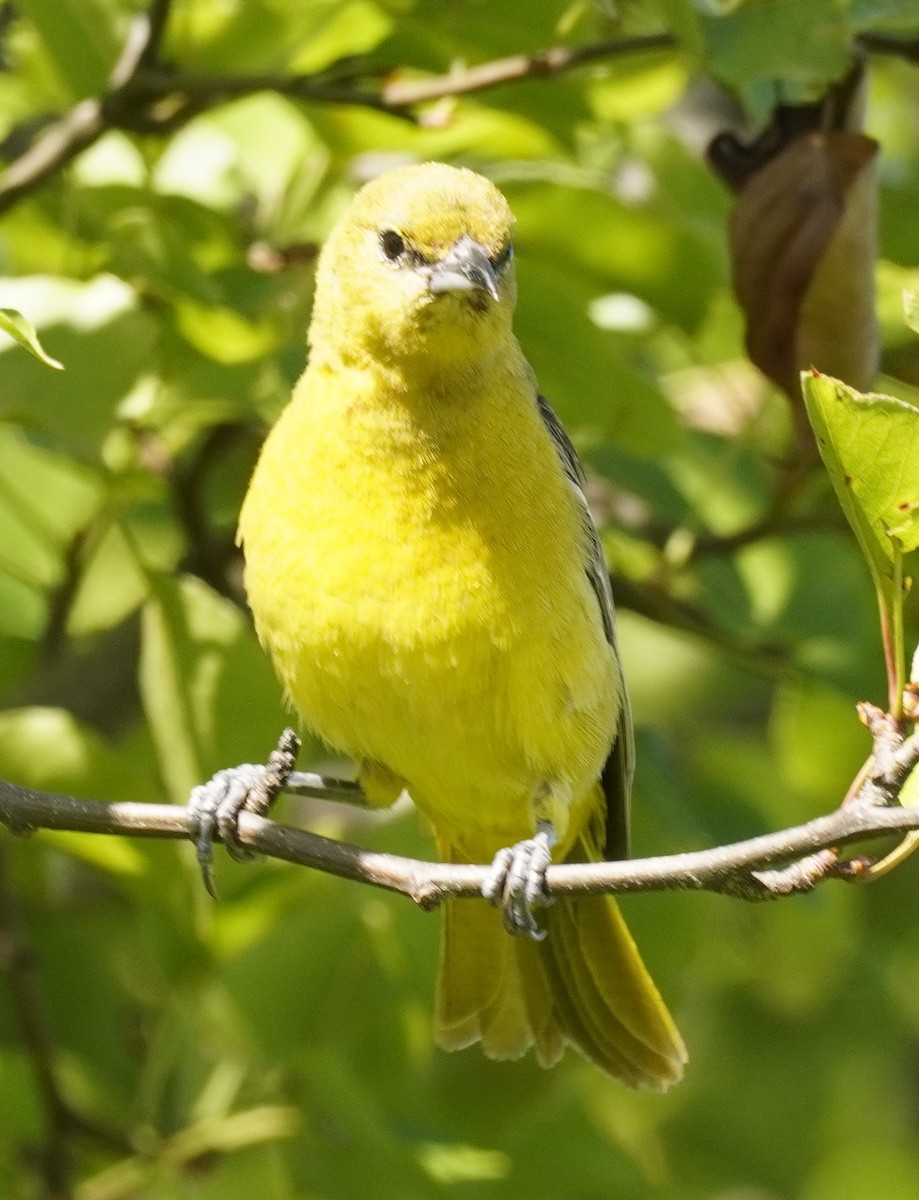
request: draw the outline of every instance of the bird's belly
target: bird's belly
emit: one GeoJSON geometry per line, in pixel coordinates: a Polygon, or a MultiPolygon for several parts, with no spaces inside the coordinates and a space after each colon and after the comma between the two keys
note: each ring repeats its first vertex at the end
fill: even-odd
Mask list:
{"type": "Polygon", "coordinates": [[[293,703],[307,724],[331,745],[359,759],[382,764],[405,783],[414,800],[439,829],[457,829],[481,843],[484,833],[499,844],[532,834],[536,815],[546,815],[563,829],[571,802],[588,795],[604,763],[616,725],[618,689],[612,650],[597,632],[599,620],[588,583],[574,572],[568,587],[553,578],[551,597],[540,589],[540,551],[522,535],[509,559],[483,543],[481,530],[456,523],[405,528],[368,512],[356,538],[306,555],[302,542],[287,553],[271,552],[270,578],[250,559],[246,585],[263,634],[293,703]]]}
{"type": "Polygon", "coordinates": [[[361,380],[338,380],[338,391],[320,374],[307,373],[300,395],[290,404],[266,442],[241,515],[247,591],[259,633],[302,720],[330,745],[403,779],[416,804],[445,832],[488,830],[506,841],[531,835],[538,805],[562,828],[569,805],[593,793],[616,729],[620,689],[614,651],[605,638],[599,605],[585,573],[582,515],[525,385],[515,401],[509,380],[427,408],[424,420],[399,401],[364,396],[361,380]]]}

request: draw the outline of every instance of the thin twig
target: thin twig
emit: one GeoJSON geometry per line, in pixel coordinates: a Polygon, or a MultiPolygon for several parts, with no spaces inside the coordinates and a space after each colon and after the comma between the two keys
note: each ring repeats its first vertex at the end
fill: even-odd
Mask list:
{"type": "Polygon", "coordinates": [[[152,0],[149,10],[136,16],[130,23],[124,45],[109,79],[109,91],[113,92],[129,84],[141,67],[156,61],[168,19],[172,0],[152,0]]]}
{"type": "Polygon", "coordinates": [[[594,62],[628,55],[673,49],[676,45],[676,39],[669,32],[635,37],[611,39],[575,47],[556,47],[530,54],[520,54],[452,72],[442,76],[418,80],[395,80],[383,86],[381,94],[389,107],[396,108],[410,107],[423,102],[490,89],[496,86],[529,79],[551,77],[594,62]]]}
{"type": "MultiPolygon", "coordinates": [[[[443,75],[412,79],[392,78],[375,91],[349,86],[350,81],[375,77],[385,73],[378,65],[369,64],[363,69],[351,59],[346,76],[331,68],[317,75],[279,76],[274,74],[210,76],[152,71],[138,75],[138,86],[158,95],[178,92],[211,103],[266,90],[302,99],[367,106],[398,114],[419,104],[482,91],[517,82],[554,77],[589,64],[635,54],[659,52],[676,49],[679,41],[669,32],[607,39],[581,46],[558,46],[530,53],[521,53],[470,67],[457,68],[443,75]]],[[[917,52],[917,44],[864,35],[857,41],[864,47],[909,58],[917,52]]]]}
{"type": "Polygon", "coordinates": [[[265,90],[303,100],[368,107],[399,115],[421,103],[477,92],[529,79],[553,77],[596,61],[638,53],[671,49],[676,44],[669,33],[614,39],[573,47],[558,46],[528,54],[518,54],[471,67],[458,68],[443,75],[420,78],[392,78],[372,89],[355,81],[396,74],[369,62],[362,72],[353,65],[345,78],[333,67],[320,73],[295,75],[233,73],[224,75],[187,73],[153,65],[135,73],[131,85],[134,96],[146,108],[166,96],[182,96],[208,106],[265,90]]]}
{"type": "Polygon", "coordinates": [[[698,536],[691,544],[685,559],[686,564],[706,557],[729,556],[749,546],[768,539],[813,533],[824,534],[837,533],[847,528],[841,513],[826,512],[786,516],[770,513],[760,520],[730,534],[706,534],[698,536]]]}
{"type": "Polygon", "coordinates": [[[35,143],[9,166],[0,178],[0,212],[6,211],[60,170],[100,138],[107,128],[101,100],[94,98],[79,102],[66,116],[46,130],[35,143]]]}
{"type": "Polygon", "coordinates": [[[132,83],[131,93],[139,109],[148,109],[164,98],[173,97],[194,103],[194,111],[260,92],[269,91],[296,99],[332,104],[342,104],[375,109],[400,115],[407,105],[389,103],[381,89],[373,90],[347,82],[343,83],[324,74],[310,74],[286,76],[273,73],[257,74],[203,75],[179,72],[160,67],[140,70],[132,83]]]}

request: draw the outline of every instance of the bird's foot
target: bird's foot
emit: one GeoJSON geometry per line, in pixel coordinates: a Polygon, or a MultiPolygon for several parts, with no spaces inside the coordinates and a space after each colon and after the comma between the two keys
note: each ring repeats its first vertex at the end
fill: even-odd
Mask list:
{"type": "Polygon", "coordinates": [[[527,935],[536,940],[542,940],[547,934],[537,923],[534,909],[552,903],[545,886],[546,873],[551,861],[551,851],[557,840],[554,828],[549,821],[540,821],[534,836],[501,850],[496,854],[482,889],[483,897],[503,909],[504,925],[508,932],[514,935],[527,935]]]}
{"type": "Polygon", "coordinates": [[[218,838],[236,860],[252,858],[253,853],[240,843],[238,835],[238,821],[243,810],[265,816],[294,769],[301,741],[291,729],[285,729],[265,765],[245,764],[219,771],[207,782],[194,788],[188,800],[188,832],[195,845],[204,884],[208,892],[216,898],[212,872],[213,843],[218,838]]]}

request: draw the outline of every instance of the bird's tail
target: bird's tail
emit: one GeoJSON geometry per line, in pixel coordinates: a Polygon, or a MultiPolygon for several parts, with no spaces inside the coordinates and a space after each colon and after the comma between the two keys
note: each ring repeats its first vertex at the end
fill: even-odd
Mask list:
{"type": "MultiPolygon", "coordinates": [[[[436,1038],[442,1047],[453,1051],[480,1041],[487,1057],[513,1060],[533,1048],[541,1065],[553,1066],[569,1043],[611,1076],[635,1087],[663,1090],[680,1079],[686,1054],[681,1037],[641,959],[614,899],[601,895],[558,897],[545,912],[546,937],[542,942],[506,934],[498,911],[478,901],[450,900],[445,907],[436,1008],[436,1038]]],[[[595,858],[581,842],[573,848],[568,860],[595,858]]],[[[440,845],[444,861],[461,861],[449,847],[440,845]]]]}

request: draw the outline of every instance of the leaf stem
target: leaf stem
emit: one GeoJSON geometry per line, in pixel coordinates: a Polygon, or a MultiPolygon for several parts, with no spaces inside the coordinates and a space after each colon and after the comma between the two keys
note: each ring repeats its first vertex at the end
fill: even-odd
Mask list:
{"type": "Polygon", "coordinates": [[[901,545],[896,538],[891,538],[893,550],[892,581],[889,607],[886,602],[885,589],[878,586],[878,595],[881,631],[888,685],[888,712],[896,722],[903,718],[903,699],[905,684],[905,643],[903,617],[903,557],[901,545]]]}

